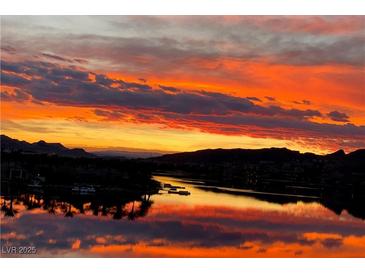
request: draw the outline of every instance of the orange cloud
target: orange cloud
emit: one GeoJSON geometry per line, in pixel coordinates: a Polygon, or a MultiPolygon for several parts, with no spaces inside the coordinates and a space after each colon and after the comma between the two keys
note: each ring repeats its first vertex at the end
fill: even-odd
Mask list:
{"type": "MultiPolygon", "coordinates": [[[[361,34],[364,27],[362,16],[333,17],[319,16],[281,17],[259,16],[213,17],[121,17],[123,28],[128,32],[132,25],[136,36],[123,36],[115,26],[120,26],[119,20],[110,26],[110,32],[116,34],[106,38],[95,25],[95,36],[69,36],[67,47],[62,43],[65,33],[61,31],[48,40],[46,33],[40,37],[35,33],[27,32],[30,47],[24,48],[19,42],[21,29],[14,33],[11,28],[5,35],[6,42],[2,63],[2,118],[7,124],[35,120],[49,122],[50,119],[74,123],[74,127],[85,132],[78,122],[97,122],[107,128],[110,124],[130,127],[153,125],[153,129],[171,133],[200,131],[202,137],[208,134],[217,140],[215,146],[228,146],[229,142],[222,144],[215,135],[268,139],[265,147],[280,143],[302,151],[315,150],[323,153],[341,148],[352,150],[364,146],[362,138],[365,121],[363,82],[364,61],[360,53],[364,41],[361,34]],[[157,28],[162,32],[149,37],[144,30],[157,28]],[[247,104],[253,107],[250,111],[242,111],[247,104]],[[16,40],[17,47],[11,43],[16,40]]],[[[18,127],[14,137],[32,135],[25,132],[26,126],[22,130],[18,127]]],[[[199,146],[189,141],[183,150],[199,146]]],[[[72,136],[65,137],[63,132],[62,136],[69,144],[72,136]]],[[[8,18],[5,23],[11,25],[14,19],[8,18]]],[[[52,133],[43,131],[45,139],[52,133]]],[[[5,132],[15,132],[5,127],[5,132]]],[[[154,149],[163,149],[160,144],[154,149]]]]}

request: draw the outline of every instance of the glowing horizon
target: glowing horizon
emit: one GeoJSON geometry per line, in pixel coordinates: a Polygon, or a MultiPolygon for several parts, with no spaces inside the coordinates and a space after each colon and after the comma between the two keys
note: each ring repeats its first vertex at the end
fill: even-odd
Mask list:
{"type": "Polygon", "coordinates": [[[128,148],[155,151],[190,151],[209,148],[251,148],[284,147],[303,152],[328,153],[343,149],[348,152],[365,147],[365,57],[364,53],[365,35],[365,16],[106,16],[1,16],[1,133],[17,139],[33,142],[41,140],[61,143],[66,146],[100,149],[128,148]]]}

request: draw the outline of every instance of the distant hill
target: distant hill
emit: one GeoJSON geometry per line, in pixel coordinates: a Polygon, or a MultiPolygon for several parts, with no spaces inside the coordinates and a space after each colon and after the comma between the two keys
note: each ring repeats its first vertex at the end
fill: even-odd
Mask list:
{"type": "Polygon", "coordinates": [[[162,152],[139,150],[132,151],[118,150],[108,150],[96,151],[90,153],[81,148],[70,149],[64,146],[60,143],[48,143],[42,140],[37,142],[31,143],[11,138],[5,135],[1,135],[1,151],[6,152],[17,152],[43,154],[55,154],[60,156],[73,157],[105,157],[128,158],[147,158],[153,161],[162,163],[179,164],[193,163],[198,164],[217,164],[239,162],[272,161],[277,162],[288,162],[297,160],[312,159],[348,160],[354,162],[365,162],[365,149],[361,149],[345,154],[344,150],[339,150],[333,153],[325,155],[317,155],[313,153],[302,153],[284,148],[245,149],[235,148],[237,149],[208,149],[191,152],[184,152],[161,155],[162,152]]]}
{"type": "Polygon", "coordinates": [[[239,162],[244,161],[265,160],[269,161],[284,160],[293,160],[301,156],[298,151],[292,151],[288,149],[284,148],[271,148],[269,149],[212,149],[200,150],[193,152],[185,152],[165,155],[158,157],[152,158],[155,160],[164,162],[177,163],[187,162],[198,163],[202,163],[239,162]]]}
{"type": "Polygon", "coordinates": [[[95,155],[87,152],[83,149],[79,148],[70,149],[66,147],[59,143],[48,143],[42,140],[34,143],[29,143],[25,141],[21,141],[16,139],[13,139],[5,135],[1,135],[1,152],[20,152],[24,153],[47,154],[53,154],[61,156],[70,157],[95,157],[95,155]]]}
{"type": "Polygon", "coordinates": [[[325,159],[338,160],[342,159],[365,160],[365,149],[362,149],[346,154],[342,149],[334,153],[322,156],[311,153],[301,153],[297,151],[293,151],[286,148],[266,148],[262,149],[212,149],[200,150],[192,152],[186,152],[163,155],[163,156],[151,158],[153,161],[179,164],[188,163],[219,163],[242,162],[265,161],[279,161],[284,162],[308,159],[325,159]]]}
{"type": "Polygon", "coordinates": [[[354,151],[348,154],[347,153],[347,158],[349,158],[353,160],[364,161],[365,161],[365,149],[361,149],[354,151]]]}
{"type": "Polygon", "coordinates": [[[162,153],[146,151],[137,151],[117,150],[99,150],[97,151],[92,151],[92,153],[98,156],[105,157],[128,158],[126,159],[138,159],[138,158],[142,159],[146,158],[157,157],[162,155],[162,153]]]}

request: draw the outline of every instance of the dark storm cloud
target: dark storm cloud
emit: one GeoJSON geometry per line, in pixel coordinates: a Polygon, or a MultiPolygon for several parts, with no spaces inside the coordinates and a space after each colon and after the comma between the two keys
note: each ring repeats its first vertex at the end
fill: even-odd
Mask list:
{"type": "MultiPolygon", "coordinates": [[[[313,110],[309,109],[305,110],[291,109],[284,109],[278,106],[270,106],[265,108],[264,114],[276,116],[274,115],[281,115],[290,117],[294,117],[298,119],[303,119],[311,117],[320,117],[323,115],[317,110],[313,110]]],[[[260,111],[257,112],[260,113],[260,111]]]]}
{"type": "Polygon", "coordinates": [[[3,71],[7,71],[19,73],[23,72],[22,67],[22,66],[17,63],[11,63],[4,60],[1,60],[1,70],[3,74],[3,71]]]}
{"type": "Polygon", "coordinates": [[[112,79],[104,75],[100,74],[90,73],[91,74],[95,77],[95,80],[96,84],[101,85],[105,87],[110,87],[111,85],[115,85],[119,88],[121,88],[133,90],[135,89],[140,91],[145,90],[143,91],[148,91],[152,89],[152,87],[148,85],[134,82],[124,82],[126,81],[112,79]]]}
{"type": "Polygon", "coordinates": [[[184,114],[194,113],[203,114],[226,114],[232,112],[252,112],[264,115],[284,115],[299,118],[304,118],[318,115],[317,111],[286,110],[280,107],[273,107],[265,108],[254,104],[248,99],[211,92],[201,91],[194,91],[178,92],[174,94],[164,92],[163,90],[156,90],[148,85],[111,79],[103,75],[95,74],[95,82],[89,81],[89,73],[71,68],[63,68],[42,62],[31,62],[8,66],[14,72],[24,72],[31,76],[38,76],[42,79],[35,78],[30,81],[18,76],[7,74],[3,80],[3,84],[13,86],[28,84],[26,88],[35,99],[51,102],[75,105],[87,105],[114,106],[145,109],[146,108],[163,111],[184,114]],[[117,83],[117,86],[111,86],[117,83]]]}
{"type": "Polygon", "coordinates": [[[152,87],[148,85],[144,84],[141,84],[133,82],[123,82],[122,80],[123,86],[123,88],[130,89],[136,89],[140,91],[148,91],[152,90],[152,87]]]}
{"type": "Polygon", "coordinates": [[[329,249],[338,248],[343,245],[343,239],[341,238],[327,238],[329,239],[325,239],[321,241],[322,245],[329,249]]]}
{"type": "Polygon", "coordinates": [[[8,73],[1,71],[1,81],[2,85],[5,85],[17,87],[23,86],[28,83],[29,83],[29,80],[23,77],[16,75],[8,73]]]}
{"type": "MultiPolygon", "coordinates": [[[[325,136],[330,137],[345,136],[354,138],[358,137],[362,138],[365,134],[365,126],[358,126],[348,123],[344,125],[339,125],[324,123],[318,123],[305,120],[292,119],[284,119],[281,117],[275,117],[244,114],[238,114],[221,116],[211,115],[189,115],[189,117],[178,117],[178,115],[169,114],[172,119],[183,120],[188,118],[197,123],[203,128],[205,125],[208,132],[211,126],[218,133],[224,134],[224,128],[227,126],[236,126],[235,130],[243,134],[255,133],[277,138],[288,137],[310,136],[314,137],[325,136]],[[253,132],[252,127],[258,127],[253,132]],[[206,125],[205,122],[211,123],[211,125],[206,125]]],[[[364,146],[365,142],[360,142],[359,147],[364,146]]]]}
{"type": "Polygon", "coordinates": [[[344,113],[337,111],[332,111],[327,114],[333,121],[342,122],[349,122],[349,116],[345,113],[344,113]]]}
{"type": "MultiPolygon", "coordinates": [[[[33,100],[53,103],[61,105],[67,105],[97,108],[95,114],[114,120],[124,116],[123,112],[127,109],[132,113],[142,112],[146,114],[155,114],[165,119],[185,124],[209,123],[216,124],[216,129],[222,129],[220,133],[225,134],[224,129],[230,131],[226,133],[247,133],[243,128],[251,125],[271,130],[280,129],[277,134],[282,135],[282,130],[296,130],[296,134],[306,135],[305,133],[336,136],[357,136],[365,134],[365,127],[348,124],[344,125],[322,124],[310,121],[311,118],[324,116],[318,110],[312,109],[301,110],[293,108],[287,109],[277,106],[262,106],[255,104],[253,98],[242,98],[220,93],[197,90],[180,90],[176,88],[173,92],[166,92],[162,89],[156,89],[149,85],[112,79],[104,75],[86,71],[73,67],[61,67],[52,63],[40,62],[29,62],[15,63],[5,62],[6,68],[3,79],[3,85],[13,86],[19,88],[13,99],[18,100],[26,99],[31,96],[33,100]],[[32,79],[30,80],[21,77],[16,73],[24,73],[32,79]],[[94,80],[90,79],[90,75],[94,75],[94,80]]],[[[335,111],[328,114],[334,119],[348,121],[348,116],[335,111]]],[[[9,93],[3,93],[8,101],[12,98],[9,93]]],[[[274,97],[267,97],[268,100],[274,100],[274,97]]],[[[270,136],[275,133],[271,132],[270,136]]]]}
{"type": "Polygon", "coordinates": [[[6,91],[2,91],[0,95],[1,95],[1,100],[8,101],[16,101],[20,102],[30,100],[31,98],[31,97],[28,93],[23,91],[19,89],[14,89],[16,90],[12,93],[10,93],[6,91]]]}

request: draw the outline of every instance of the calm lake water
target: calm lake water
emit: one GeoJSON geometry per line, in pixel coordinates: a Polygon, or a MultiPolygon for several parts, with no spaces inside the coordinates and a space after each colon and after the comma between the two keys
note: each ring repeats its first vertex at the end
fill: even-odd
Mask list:
{"type": "Polygon", "coordinates": [[[222,193],[188,183],[180,179],[164,176],[154,176],[157,181],[183,187],[192,194],[188,196],[167,193],[167,190],[161,190],[159,194],[132,201],[124,197],[96,202],[89,198],[72,197],[66,200],[61,197],[48,199],[39,194],[26,193],[16,197],[1,197],[2,212],[1,217],[1,232],[2,256],[81,257],[334,257],[365,257],[365,220],[354,217],[345,211],[338,215],[316,201],[273,202],[253,197],[228,193],[222,193]],[[25,252],[37,251],[32,255],[19,254],[20,247],[30,247],[25,252]],[[9,254],[9,247],[17,247],[16,254],[9,254]]]}

